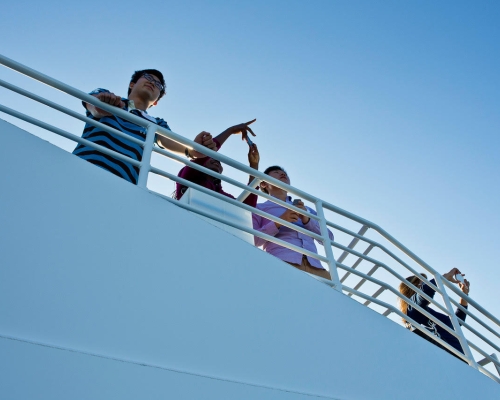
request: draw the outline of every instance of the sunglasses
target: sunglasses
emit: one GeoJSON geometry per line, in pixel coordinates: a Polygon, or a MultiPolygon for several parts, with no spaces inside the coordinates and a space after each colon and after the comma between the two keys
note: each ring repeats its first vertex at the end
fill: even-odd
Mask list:
{"type": "Polygon", "coordinates": [[[164,85],[163,85],[151,75],[147,73],[145,73],[141,76],[143,77],[147,80],[152,83],[161,91],[164,89],[164,85]]]}

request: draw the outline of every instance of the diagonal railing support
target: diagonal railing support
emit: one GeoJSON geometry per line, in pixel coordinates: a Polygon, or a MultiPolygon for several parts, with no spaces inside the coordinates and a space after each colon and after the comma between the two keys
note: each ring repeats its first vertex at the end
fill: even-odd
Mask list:
{"type": "Polygon", "coordinates": [[[443,283],[441,274],[435,274],[434,277],[436,281],[437,285],[441,292],[442,297],[446,307],[454,329],[457,335],[460,342],[462,348],[470,366],[476,369],[479,369],[477,364],[471,352],[471,350],[465,337],[462,330],[457,317],[454,311],[448,295],[445,289],[443,283]]]}
{"type": "Polygon", "coordinates": [[[319,225],[320,224],[321,235],[323,238],[323,244],[326,256],[328,260],[328,264],[331,277],[334,289],[342,293],[342,285],[339,278],[338,271],[331,244],[330,245],[331,240],[329,236],[329,232],[327,227],[323,208],[322,201],[318,199],[315,203],[317,215],[320,217],[319,225]]]}

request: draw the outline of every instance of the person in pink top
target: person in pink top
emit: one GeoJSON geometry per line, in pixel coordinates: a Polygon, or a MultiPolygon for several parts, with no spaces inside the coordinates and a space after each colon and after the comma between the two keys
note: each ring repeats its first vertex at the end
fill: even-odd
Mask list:
{"type": "MultiPolygon", "coordinates": [[[[331,280],[330,274],[322,265],[319,260],[302,254],[256,236],[254,238],[256,246],[262,246],[265,251],[275,256],[297,268],[306,272],[331,280]]],[[[314,242],[314,239],[309,236],[267,219],[257,214],[253,214],[253,228],[259,231],[315,253],[317,253],[317,249],[314,242]]],[[[315,220],[268,200],[266,202],[257,204],[257,208],[317,234],[321,234],[319,223],[315,220]]],[[[285,190],[278,188],[266,182],[261,182],[260,189],[264,192],[289,204],[293,204],[297,207],[305,210],[312,214],[316,215],[316,212],[310,208],[305,206],[301,200],[297,199],[295,205],[285,190]]],[[[264,171],[264,173],[287,184],[291,184],[289,178],[285,170],[279,166],[271,166],[264,171]]],[[[329,231],[330,240],[334,239],[333,234],[329,231]]]]}
{"type": "MultiPolygon", "coordinates": [[[[185,179],[226,196],[234,199],[235,197],[222,189],[221,179],[204,173],[187,165],[178,172],[178,176],[185,179]]],[[[255,135],[248,125],[256,121],[253,120],[246,123],[240,124],[229,128],[213,139],[214,142],[218,151],[227,138],[233,134],[242,133],[242,139],[245,139],[248,131],[255,135]]],[[[205,167],[221,175],[223,168],[219,161],[210,157],[193,159],[192,162],[205,167]]],[[[259,165],[260,156],[256,145],[252,144],[249,148],[248,156],[249,166],[257,170],[259,165]]],[[[179,200],[188,188],[180,183],[176,183],[175,199],[179,200]]],[[[245,204],[255,207],[257,202],[257,196],[251,193],[244,201],[245,204]]],[[[249,176],[249,184],[255,177],[249,176]]]]}

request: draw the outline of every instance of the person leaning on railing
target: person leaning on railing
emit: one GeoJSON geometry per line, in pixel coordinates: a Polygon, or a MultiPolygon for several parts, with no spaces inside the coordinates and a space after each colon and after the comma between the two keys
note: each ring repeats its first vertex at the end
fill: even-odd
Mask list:
{"type": "MultiPolygon", "coordinates": [[[[265,251],[277,257],[290,264],[296,268],[321,277],[331,280],[331,275],[321,264],[317,259],[302,254],[266,240],[255,236],[254,239],[256,246],[262,246],[265,251]]],[[[256,230],[275,237],[304,249],[317,253],[314,239],[307,235],[267,219],[257,214],[253,214],[253,226],[256,230]]],[[[257,208],[317,234],[321,234],[319,222],[269,200],[263,203],[257,204],[257,208]]],[[[286,191],[274,186],[266,182],[262,182],[259,187],[263,192],[287,203],[292,204],[312,214],[316,215],[315,211],[308,207],[298,198],[294,203],[286,191]]],[[[266,169],[264,173],[287,184],[291,184],[289,178],[285,170],[279,166],[272,166],[266,169]]],[[[332,232],[329,231],[330,240],[334,239],[332,232]]]]}
{"type": "MultiPolygon", "coordinates": [[[[434,336],[442,340],[462,353],[464,353],[462,348],[458,339],[419,311],[406,301],[399,299],[399,307],[402,312],[417,322],[434,336]]],[[[399,291],[406,297],[432,315],[435,319],[440,321],[453,330],[453,325],[449,316],[436,311],[429,307],[430,302],[403,282],[399,286],[399,291]]],[[[456,268],[454,268],[442,276],[452,283],[458,283],[460,289],[464,294],[468,295],[470,287],[470,282],[464,278],[464,283],[460,282],[456,279],[456,275],[464,275],[456,268]]],[[[423,291],[427,296],[433,298],[436,291],[415,276],[409,276],[406,280],[423,291]]],[[[420,331],[409,322],[403,318],[403,322],[406,328],[455,356],[455,355],[437,342],[420,331]]],[[[460,319],[465,321],[466,316],[465,312],[457,308],[455,315],[460,319]]],[[[467,301],[461,298],[460,303],[465,309],[468,305],[467,301]]],[[[429,282],[436,286],[435,280],[433,279],[429,282]]],[[[427,279],[426,274],[421,275],[427,279]]]]}
{"type": "MultiPolygon", "coordinates": [[[[97,89],[89,93],[104,103],[120,108],[137,116],[148,120],[169,130],[170,128],[165,120],[151,116],[146,112],[150,107],[155,106],[165,93],[166,84],[162,72],[152,69],[137,71],[132,75],[128,90],[128,98],[123,98],[112,93],[106,89],[97,89]]],[[[136,185],[138,179],[139,169],[131,164],[100,152],[82,144],[78,144],[73,153],[81,158],[102,168],[136,185]]],[[[143,148],[138,144],[117,135],[105,131],[98,127],[87,123],[82,134],[83,138],[138,161],[142,158],[143,148]]],[[[86,116],[120,131],[138,140],[145,141],[146,135],[146,129],[105,111],[93,105],[83,102],[82,103],[86,110],[86,116]]],[[[157,134],[156,142],[159,146],[180,154],[185,154],[185,146],[157,134]]],[[[210,134],[203,132],[195,137],[194,141],[215,151],[216,147],[210,134]]],[[[191,157],[198,157],[203,155],[192,150],[191,157]]]]}
{"type": "MultiPolygon", "coordinates": [[[[197,184],[226,196],[234,199],[235,197],[223,190],[221,181],[218,177],[211,176],[187,165],[178,172],[178,176],[197,184]]],[[[249,131],[254,137],[255,135],[248,125],[256,121],[254,120],[230,127],[213,139],[216,145],[217,151],[222,146],[229,136],[241,133],[244,140],[249,131]]],[[[215,172],[221,174],[223,170],[221,163],[217,160],[209,157],[200,157],[191,161],[215,172]]],[[[256,144],[249,145],[248,160],[249,166],[257,170],[259,166],[260,156],[256,144]]],[[[180,183],[176,183],[176,189],[174,197],[179,201],[188,188],[180,183]]],[[[257,202],[257,196],[251,193],[243,202],[249,205],[255,207],[257,202]]],[[[255,177],[249,176],[249,184],[255,177]]]]}

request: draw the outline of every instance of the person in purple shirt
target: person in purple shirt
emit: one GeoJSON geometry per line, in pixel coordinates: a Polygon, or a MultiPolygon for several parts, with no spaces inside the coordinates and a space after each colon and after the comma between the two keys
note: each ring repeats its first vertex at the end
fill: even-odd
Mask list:
{"type": "MultiPolygon", "coordinates": [[[[255,246],[262,246],[265,251],[275,256],[297,268],[306,272],[331,280],[330,274],[321,264],[319,260],[302,254],[266,240],[255,236],[255,246]]],[[[309,236],[267,219],[257,214],[253,214],[253,225],[254,229],[315,253],[318,253],[313,239],[309,236]]],[[[319,223],[315,220],[268,200],[263,203],[257,204],[257,208],[317,234],[321,234],[319,223]]],[[[266,182],[262,182],[260,187],[263,192],[285,202],[307,211],[312,214],[316,215],[316,212],[310,208],[305,206],[303,202],[297,198],[295,204],[285,191],[266,182]]],[[[289,178],[285,170],[279,166],[272,166],[266,169],[264,173],[287,184],[291,184],[289,178]]],[[[333,240],[333,234],[329,231],[330,240],[333,240]]]]}

